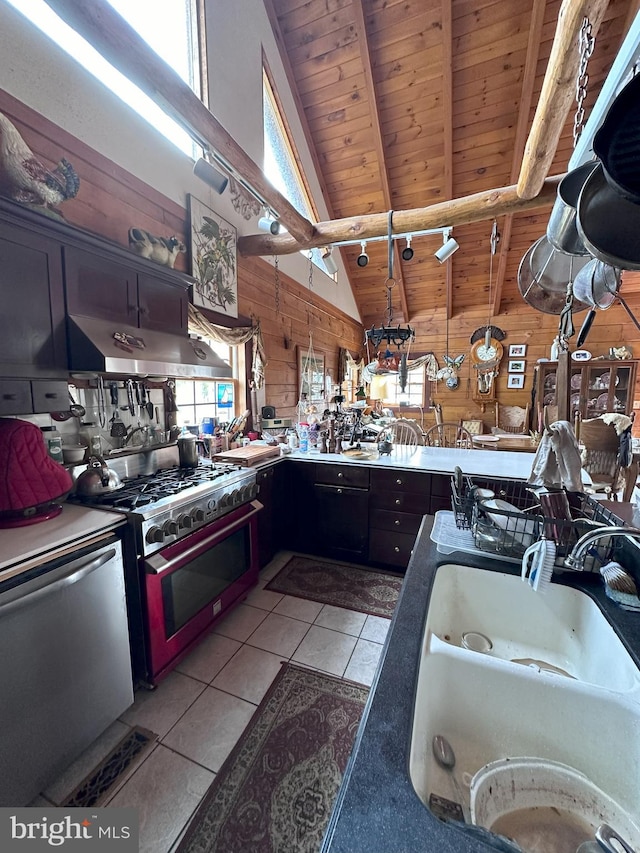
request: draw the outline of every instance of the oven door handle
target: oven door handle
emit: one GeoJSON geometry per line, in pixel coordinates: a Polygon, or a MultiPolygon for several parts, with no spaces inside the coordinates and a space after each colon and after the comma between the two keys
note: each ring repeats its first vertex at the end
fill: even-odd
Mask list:
{"type": "Polygon", "coordinates": [[[184,561],[199,552],[205,550],[211,541],[223,538],[243,526],[264,507],[258,500],[251,502],[251,510],[241,518],[216,531],[209,539],[202,540],[181,552],[171,559],[168,560],[157,553],[152,556],[151,560],[164,561],[161,566],[151,564],[149,560],[146,563],[145,569],[148,574],[152,574],[159,575],[171,570],[176,564],[184,561]]]}
{"type": "Polygon", "coordinates": [[[43,581],[42,585],[37,588],[3,604],[0,602],[0,616],[4,616],[26,606],[36,603],[64,587],[81,581],[88,575],[112,559],[116,554],[116,549],[112,548],[96,557],[89,557],[78,565],[75,560],[70,572],[50,583],[46,583],[46,574],[40,577],[43,581]]]}

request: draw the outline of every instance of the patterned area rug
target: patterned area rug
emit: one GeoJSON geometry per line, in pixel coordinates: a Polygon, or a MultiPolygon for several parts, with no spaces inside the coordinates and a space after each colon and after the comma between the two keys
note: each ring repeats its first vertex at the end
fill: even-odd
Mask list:
{"type": "Polygon", "coordinates": [[[240,740],[224,764],[195,814],[176,853],[316,853],[319,849],[352,747],[368,693],[367,687],[285,663],[240,740]]]}
{"type": "Polygon", "coordinates": [[[393,613],[399,594],[402,583],[402,577],[375,571],[361,569],[348,564],[334,563],[311,557],[293,556],[279,573],[266,585],[266,589],[378,616],[390,617],[393,613]]]}

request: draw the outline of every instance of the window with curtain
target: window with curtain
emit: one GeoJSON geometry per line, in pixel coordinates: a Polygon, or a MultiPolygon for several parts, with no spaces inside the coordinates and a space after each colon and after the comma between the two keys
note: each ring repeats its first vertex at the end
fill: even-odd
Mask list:
{"type": "MultiPolygon", "coordinates": [[[[176,403],[178,407],[177,424],[181,426],[186,425],[201,425],[204,418],[211,418],[218,424],[229,422],[234,418],[236,401],[238,392],[236,380],[228,379],[221,380],[207,379],[177,379],[176,384],[176,403]]],[[[234,348],[227,345],[207,340],[208,345],[228,363],[233,365],[234,348]]]]}
{"type": "Polygon", "coordinates": [[[369,389],[369,397],[374,400],[379,399],[384,404],[390,406],[399,406],[405,404],[421,407],[429,406],[430,398],[430,384],[426,380],[424,364],[417,369],[409,371],[405,392],[403,395],[400,390],[399,378],[397,374],[384,374],[374,376],[369,389]]]}

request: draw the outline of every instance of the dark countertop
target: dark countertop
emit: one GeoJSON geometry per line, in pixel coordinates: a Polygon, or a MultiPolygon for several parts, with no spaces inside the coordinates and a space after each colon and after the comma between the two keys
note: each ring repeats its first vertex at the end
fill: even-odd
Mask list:
{"type": "MultiPolygon", "coordinates": [[[[427,516],[424,520],[415,546],[353,751],[320,853],[417,853],[422,850],[437,853],[470,853],[513,848],[496,846],[497,837],[477,828],[439,821],[421,801],[413,789],[408,770],[413,711],[424,622],[433,581],[438,565],[453,562],[520,575],[520,566],[460,552],[448,555],[439,553],[429,537],[434,518],[427,516]]],[[[621,610],[606,597],[599,574],[555,574],[553,580],[579,588],[594,598],[640,668],[640,614],[621,610]]],[[[640,563],[636,555],[635,575],[640,578],[640,563]]]]}

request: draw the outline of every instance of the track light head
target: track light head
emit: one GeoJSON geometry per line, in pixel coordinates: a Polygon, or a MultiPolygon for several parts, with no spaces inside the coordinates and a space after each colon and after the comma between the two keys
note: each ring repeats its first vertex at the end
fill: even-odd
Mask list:
{"type": "Polygon", "coordinates": [[[366,267],[369,261],[369,257],[366,251],[366,241],[361,242],[361,252],[357,259],[357,265],[360,267],[366,267]]]}
{"type": "Polygon", "coordinates": [[[406,241],[407,243],[406,247],[401,251],[402,259],[406,261],[410,261],[414,256],[414,252],[411,247],[412,235],[407,235],[406,241]]]}
{"type": "Polygon", "coordinates": [[[280,221],[268,215],[265,215],[258,220],[258,228],[273,235],[279,234],[281,227],[280,221]]]}
{"type": "Polygon", "coordinates": [[[459,245],[455,239],[450,234],[450,232],[443,232],[443,244],[435,253],[435,257],[441,264],[448,260],[458,249],[459,245]]]}
{"type": "Polygon", "coordinates": [[[322,255],[322,259],[326,270],[329,275],[334,276],[338,271],[338,267],[335,260],[333,256],[333,247],[328,247],[322,255]]]}
{"type": "Polygon", "coordinates": [[[228,177],[219,171],[205,158],[201,157],[195,163],[193,169],[193,173],[199,178],[213,188],[219,194],[223,194],[228,184],[228,177]]]}

